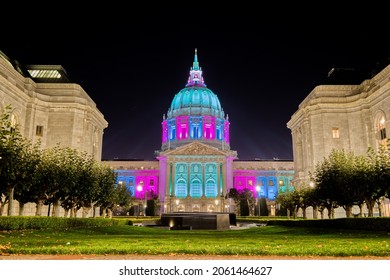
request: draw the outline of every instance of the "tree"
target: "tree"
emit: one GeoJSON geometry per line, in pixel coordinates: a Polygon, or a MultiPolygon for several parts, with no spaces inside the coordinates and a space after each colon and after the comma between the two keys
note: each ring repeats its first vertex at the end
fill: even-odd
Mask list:
{"type": "MultiPolygon", "coordinates": [[[[98,195],[98,199],[95,205],[96,206],[101,208],[102,216],[105,217],[106,212],[112,211],[113,208],[117,203],[119,201],[117,197],[116,186],[115,184],[117,180],[117,174],[109,167],[105,165],[101,164],[98,170],[98,189],[99,191],[98,195]]],[[[94,215],[95,217],[95,210],[94,215]]]]}
{"type": "Polygon", "coordinates": [[[297,212],[295,211],[296,205],[295,200],[293,192],[282,192],[284,193],[279,193],[275,200],[276,203],[280,204],[280,206],[286,209],[287,209],[287,218],[290,219],[291,215],[291,213],[295,214],[297,212]]]}
{"type": "Polygon", "coordinates": [[[241,214],[241,201],[238,190],[235,188],[230,188],[228,193],[227,193],[226,197],[230,199],[233,199],[235,207],[234,208],[234,213],[238,216],[242,215],[241,214]]]}
{"type": "Polygon", "coordinates": [[[0,117],[0,126],[1,124],[0,133],[0,215],[3,211],[4,205],[8,203],[8,216],[12,215],[15,188],[21,187],[30,174],[28,174],[26,168],[29,164],[28,154],[28,149],[31,144],[28,140],[21,135],[18,124],[13,122],[13,110],[11,105],[7,105],[4,112],[0,117]]]}
{"type": "Polygon", "coordinates": [[[39,142],[34,145],[28,145],[22,154],[23,158],[20,162],[18,180],[18,188],[15,189],[14,194],[14,199],[19,202],[19,215],[23,217],[24,211],[24,205],[27,203],[32,202],[32,203],[36,202],[36,197],[41,187],[40,182],[36,179],[39,174],[38,168],[41,162],[42,158],[42,152],[40,148],[40,144],[39,142]]]}
{"type": "Polygon", "coordinates": [[[322,205],[328,209],[329,218],[332,218],[334,207],[343,206],[346,211],[347,218],[351,216],[352,207],[358,199],[356,195],[359,191],[360,186],[355,179],[355,164],[356,158],[352,152],[347,153],[343,150],[332,150],[328,158],[324,159],[324,161],[317,164],[315,171],[315,178],[318,197],[322,205]]]}
{"type": "MultiPolygon", "coordinates": [[[[253,193],[250,189],[246,188],[245,188],[239,191],[239,197],[241,201],[241,206],[245,206],[240,210],[242,211],[247,207],[249,216],[254,216],[254,211],[256,200],[253,193]]],[[[246,215],[243,213],[241,213],[241,215],[246,215]]]]}
{"type": "Polygon", "coordinates": [[[364,180],[364,199],[366,203],[368,210],[368,216],[371,217],[373,216],[373,209],[376,202],[380,206],[382,198],[389,195],[390,185],[390,154],[388,150],[385,145],[381,145],[376,152],[371,148],[369,148],[368,153],[368,172],[362,172],[361,176],[361,180],[364,180]]]}

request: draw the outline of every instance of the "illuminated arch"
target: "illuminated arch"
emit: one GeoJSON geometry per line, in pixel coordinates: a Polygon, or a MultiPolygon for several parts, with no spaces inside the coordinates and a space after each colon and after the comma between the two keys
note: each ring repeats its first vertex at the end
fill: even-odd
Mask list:
{"type": "Polygon", "coordinates": [[[198,198],[200,198],[202,195],[202,184],[200,179],[196,178],[192,180],[191,183],[190,193],[191,197],[198,198]]]}
{"type": "Polygon", "coordinates": [[[217,186],[216,182],[213,178],[209,178],[211,179],[206,180],[205,187],[206,187],[205,192],[206,197],[210,197],[214,198],[217,197],[217,186]]]}
{"type": "Polygon", "coordinates": [[[187,195],[187,181],[182,178],[181,178],[177,180],[175,186],[175,195],[176,197],[185,198],[187,195]]]}

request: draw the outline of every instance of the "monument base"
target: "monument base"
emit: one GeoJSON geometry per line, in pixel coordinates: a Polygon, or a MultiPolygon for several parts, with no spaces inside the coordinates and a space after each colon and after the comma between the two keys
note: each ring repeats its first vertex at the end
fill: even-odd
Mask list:
{"type": "Polygon", "coordinates": [[[236,225],[236,218],[234,213],[205,212],[176,212],[172,213],[163,213],[161,216],[161,225],[169,227],[169,229],[173,230],[186,229],[208,229],[223,230],[230,229],[230,225],[236,225]]]}

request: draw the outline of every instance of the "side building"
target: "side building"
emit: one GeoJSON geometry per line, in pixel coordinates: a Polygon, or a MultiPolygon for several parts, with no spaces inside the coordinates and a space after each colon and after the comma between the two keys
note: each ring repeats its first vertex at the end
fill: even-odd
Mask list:
{"type": "MultiPolygon", "coordinates": [[[[365,73],[357,69],[345,69],[335,68],[330,71],[325,83],[314,88],[310,93],[300,104],[298,109],[287,123],[287,127],[291,130],[293,147],[294,167],[295,173],[293,181],[296,187],[310,185],[310,176],[315,170],[317,164],[327,158],[333,149],[352,152],[356,155],[366,155],[369,147],[377,149],[382,145],[388,146],[387,133],[390,123],[390,65],[365,73]]],[[[381,209],[383,216],[390,216],[389,200],[385,199],[381,209]]],[[[377,205],[375,212],[380,212],[377,205]]]]}
{"type": "MultiPolygon", "coordinates": [[[[73,83],[69,78],[64,68],[59,65],[23,65],[0,51],[0,113],[4,112],[5,106],[12,105],[11,122],[19,126],[22,136],[28,138],[34,143],[40,142],[42,149],[53,147],[57,145],[68,147],[93,155],[94,159],[100,161],[102,156],[103,131],[108,125],[103,115],[98,109],[95,103],[79,84],[73,83]]],[[[25,206],[25,215],[35,215],[35,204],[29,204],[25,206]]],[[[18,213],[18,204],[14,203],[14,213],[18,213]]]]}

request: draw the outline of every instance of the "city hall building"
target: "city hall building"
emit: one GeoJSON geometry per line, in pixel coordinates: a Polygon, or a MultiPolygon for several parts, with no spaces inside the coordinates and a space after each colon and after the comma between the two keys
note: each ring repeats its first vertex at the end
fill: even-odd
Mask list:
{"type": "MultiPolygon", "coordinates": [[[[301,104],[287,125],[292,132],[292,137],[294,160],[239,160],[238,152],[230,148],[230,123],[216,94],[206,86],[196,50],[185,87],[172,95],[171,106],[161,120],[161,135],[155,135],[161,139],[161,149],[155,153],[155,161],[130,160],[109,160],[105,162],[117,172],[117,185],[124,185],[132,192],[137,208],[133,215],[145,214],[148,199],[158,201],[157,213],[184,212],[234,212],[234,202],[226,196],[232,188],[239,190],[248,189],[259,202],[264,200],[268,215],[277,215],[275,199],[279,193],[293,191],[295,187],[308,181],[315,165],[334,148],[343,148],[361,153],[371,146],[386,141],[384,135],[389,118],[390,66],[385,68],[369,79],[353,85],[321,85],[315,88],[301,104]]],[[[50,65],[22,65],[0,51],[0,110],[10,103],[15,108],[13,118],[19,125],[24,136],[36,141],[40,139],[43,148],[51,147],[59,143],[92,154],[96,160],[101,160],[103,132],[108,123],[93,101],[80,85],[71,82],[62,66],[50,65]]],[[[35,215],[35,206],[30,204],[30,210],[26,210],[26,215],[35,215]]]]}
{"type": "Polygon", "coordinates": [[[137,201],[139,215],[145,210],[146,201],[157,197],[159,202],[159,213],[182,212],[229,212],[234,211],[235,204],[228,195],[230,189],[234,188],[240,191],[246,189],[250,190],[257,201],[263,200],[266,205],[265,211],[270,215],[276,215],[275,197],[281,192],[294,190],[291,184],[294,175],[293,161],[280,160],[260,161],[238,161],[238,152],[230,148],[230,123],[216,94],[206,86],[196,49],[194,59],[184,88],[172,96],[171,105],[161,121],[161,137],[161,149],[156,152],[156,161],[110,161],[109,165],[114,167],[118,175],[118,184],[123,184],[132,191],[137,201]]]}

